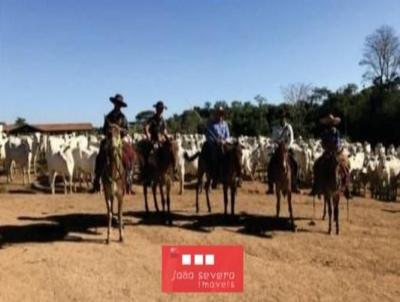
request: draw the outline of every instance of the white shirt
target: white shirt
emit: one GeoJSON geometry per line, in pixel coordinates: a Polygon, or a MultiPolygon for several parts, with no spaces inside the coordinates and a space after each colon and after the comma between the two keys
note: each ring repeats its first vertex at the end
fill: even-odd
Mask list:
{"type": "Polygon", "coordinates": [[[292,126],[288,123],[286,122],[282,128],[280,132],[279,136],[277,140],[284,143],[288,149],[291,147],[294,141],[294,137],[293,130],[292,126]]]}

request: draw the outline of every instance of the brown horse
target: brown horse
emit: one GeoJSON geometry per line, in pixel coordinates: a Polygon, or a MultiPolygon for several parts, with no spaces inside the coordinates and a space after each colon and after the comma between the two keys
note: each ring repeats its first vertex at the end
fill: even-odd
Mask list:
{"type": "Polygon", "coordinates": [[[292,204],[292,196],[291,187],[292,189],[291,181],[292,181],[291,177],[292,176],[288,150],[284,143],[278,143],[278,147],[276,151],[275,158],[276,161],[272,171],[275,184],[277,201],[276,208],[276,217],[278,218],[280,214],[280,209],[281,193],[285,197],[287,197],[288,202],[288,206],[292,230],[295,231],[296,227],[294,222],[292,204]]]}
{"type": "Polygon", "coordinates": [[[326,207],[328,208],[329,222],[329,226],[328,233],[331,234],[332,230],[332,211],[333,209],[333,214],[336,225],[336,234],[339,234],[339,206],[341,187],[341,179],[343,178],[341,175],[341,167],[335,155],[331,154],[326,154],[323,160],[320,165],[320,169],[315,177],[318,177],[318,186],[317,191],[323,195],[324,199],[324,209],[323,220],[325,217],[326,211],[326,207]]]}
{"type": "MultiPolygon", "coordinates": [[[[228,200],[228,191],[230,188],[231,210],[231,216],[234,217],[235,213],[235,201],[237,190],[237,181],[241,174],[242,167],[241,166],[242,148],[239,143],[235,142],[236,143],[226,143],[222,145],[221,170],[221,178],[223,186],[224,202],[224,215],[227,216],[228,200]]],[[[196,191],[196,212],[199,213],[199,195],[202,187],[204,174],[206,177],[205,190],[208,212],[211,212],[211,208],[209,195],[211,179],[213,174],[213,169],[217,168],[211,166],[210,153],[206,144],[204,144],[201,151],[190,157],[185,154],[185,160],[192,161],[199,157],[196,191]]]]}
{"type": "Polygon", "coordinates": [[[132,188],[134,177],[134,171],[135,165],[137,158],[137,154],[134,146],[132,143],[131,139],[125,137],[123,143],[123,163],[125,171],[125,180],[126,186],[125,191],[128,195],[133,193],[132,188]]]}
{"type": "Polygon", "coordinates": [[[106,242],[109,243],[113,217],[113,202],[115,198],[118,200],[118,215],[119,241],[123,242],[123,201],[125,190],[125,173],[123,165],[123,158],[121,133],[121,129],[118,125],[110,123],[110,137],[106,147],[107,159],[104,171],[102,175],[102,181],[104,189],[104,193],[106,204],[108,221],[107,238],[106,242]]]}
{"type": "Polygon", "coordinates": [[[158,147],[153,149],[150,153],[147,162],[141,166],[144,171],[142,171],[143,181],[143,188],[146,214],[149,212],[147,193],[147,187],[152,186],[153,197],[156,211],[159,212],[159,209],[157,199],[157,187],[159,188],[161,197],[163,217],[172,226],[172,220],[170,208],[170,193],[174,175],[174,171],[178,147],[175,141],[166,138],[164,142],[159,143],[158,147]],[[164,195],[164,185],[166,190],[164,195]],[[167,217],[164,215],[167,211],[167,217]]]}

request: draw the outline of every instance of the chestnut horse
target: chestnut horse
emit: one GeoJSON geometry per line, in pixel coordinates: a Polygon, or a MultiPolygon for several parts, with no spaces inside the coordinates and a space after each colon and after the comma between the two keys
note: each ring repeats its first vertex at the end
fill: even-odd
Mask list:
{"type": "Polygon", "coordinates": [[[119,241],[123,243],[123,202],[125,191],[125,172],[123,164],[123,157],[121,133],[121,129],[118,125],[110,123],[110,137],[106,147],[107,158],[104,171],[101,177],[103,186],[107,210],[108,223],[107,236],[107,245],[110,241],[110,237],[113,215],[113,203],[115,198],[118,200],[118,217],[119,237],[119,241]]]}
{"type": "Polygon", "coordinates": [[[277,202],[276,207],[276,217],[278,218],[280,214],[280,209],[281,193],[285,197],[287,197],[289,213],[290,217],[290,221],[293,231],[297,230],[296,229],[293,216],[292,202],[291,181],[292,183],[291,174],[292,176],[290,163],[288,150],[285,144],[280,141],[276,150],[275,163],[273,167],[273,176],[275,184],[277,202]]]}
{"type": "MultiPolygon", "coordinates": [[[[161,197],[163,218],[172,226],[172,220],[170,206],[170,196],[171,188],[174,176],[174,172],[176,161],[178,146],[176,142],[166,137],[165,141],[158,143],[159,147],[154,147],[152,151],[147,155],[142,155],[141,173],[143,180],[143,189],[146,213],[150,212],[149,211],[147,195],[147,187],[152,186],[153,197],[156,211],[158,212],[159,210],[157,199],[157,186],[159,189],[161,197]],[[148,156],[147,164],[144,157],[148,156]],[[164,186],[166,190],[164,193],[164,186]]],[[[143,142],[143,144],[152,144],[148,142],[143,142]]]]}

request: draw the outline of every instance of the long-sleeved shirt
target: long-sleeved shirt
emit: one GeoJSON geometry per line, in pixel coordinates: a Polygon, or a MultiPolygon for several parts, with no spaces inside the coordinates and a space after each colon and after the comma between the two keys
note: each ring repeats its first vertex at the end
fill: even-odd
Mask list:
{"type": "Polygon", "coordinates": [[[330,127],[332,128],[325,129],[322,134],[321,136],[322,144],[323,148],[327,151],[334,151],[336,152],[340,150],[341,146],[341,144],[340,133],[338,129],[334,127],[330,127]]]}
{"type": "Polygon", "coordinates": [[[292,126],[288,123],[285,123],[281,130],[277,140],[280,142],[282,142],[287,146],[285,147],[290,148],[292,145],[294,141],[294,137],[293,130],[292,126]]]}
{"type": "Polygon", "coordinates": [[[115,110],[115,109],[110,112],[109,112],[105,118],[104,124],[103,127],[103,134],[107,135],[108,133],[109,127],[109,123],[113,123],[118,125],[118,126],[122,128],[121,134],[123,137],[126,133],[128,129],[128,122],[125,116],[120,110],[115,110]]]}
{"type": "Polygon", "coordinates": [[[149,126],[150,138],[153,142],[158,142],[159,140],[159,135],[165,132],[166,128],[166,124],[165,121],[162,116],[157,116],[159,115],[155,114],[147,121],[146,125],[148,125],[149,126]]]}
{"type": "Polygon", "coordinates": [[[216,142],[219,140],[223,140],[224,141],[230,138],[230,133],[228,125],[225,121],[214,121],[208,125],[206,132],[206,137],[207,141],[216,142]]]}

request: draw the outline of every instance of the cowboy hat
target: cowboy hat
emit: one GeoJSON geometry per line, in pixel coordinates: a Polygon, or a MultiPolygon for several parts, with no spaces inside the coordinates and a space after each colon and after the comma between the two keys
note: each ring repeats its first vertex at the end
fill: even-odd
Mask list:
{"type": "Polygon", "coordinates": [[[336,117],[331,114],[329,114],[329,115],[320,119],[320,123],[324,125],[338,125],[341,121],[342,120],[338,117],[336,117]]]}
{"type": "Polygon", "coordinates": [[[152,106],[155,108],[161,108],[167,110],[167,108],[164,104],[163,101],[159,100],[161,101],[159,101],[155,104],[152,106]]]}
{"type": "Polygon", "coordinates": [[[109,98],[111,102],[115,105],[118,105],[122,107],[127,107],[127,105],[124,101],[124,99],[122,95],[121,94],[117,94],[113,97],[111,97],[109,98]]]}

